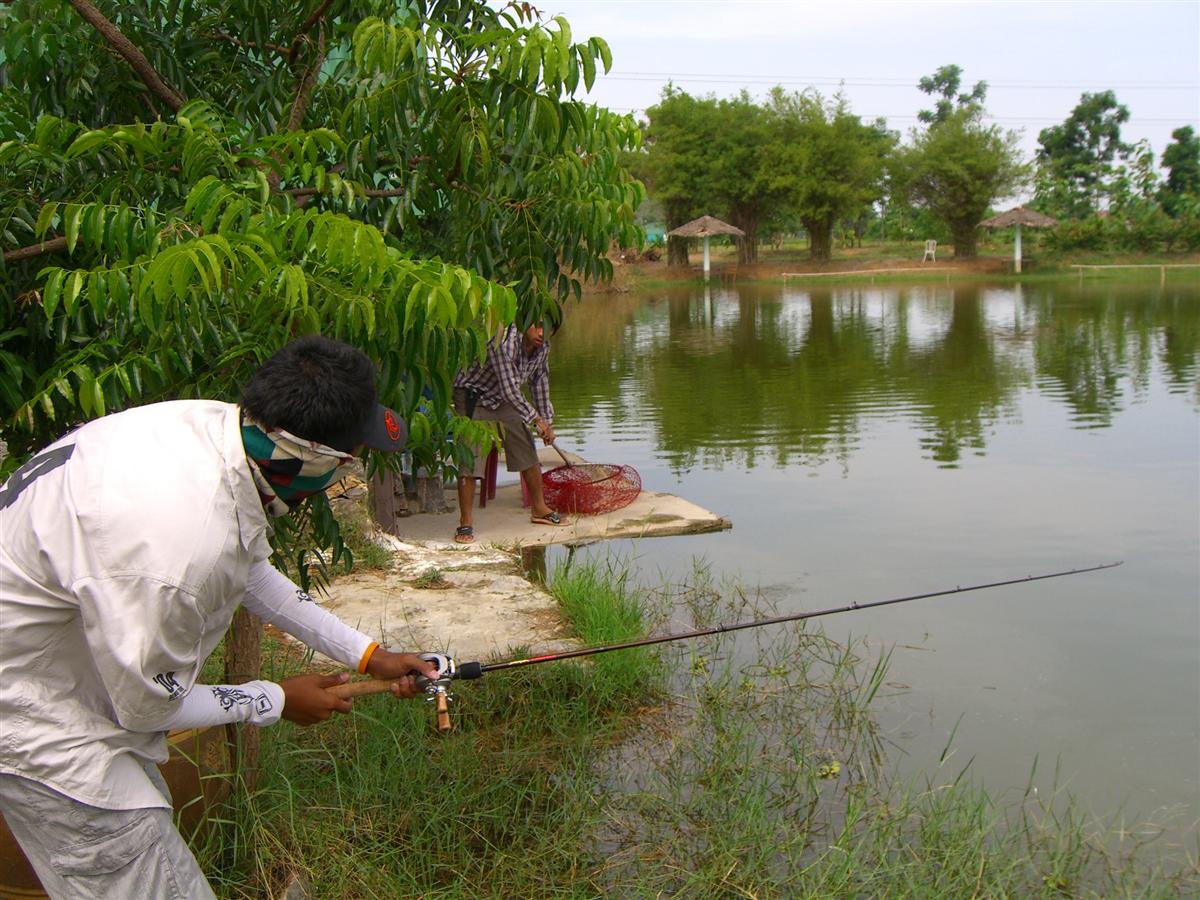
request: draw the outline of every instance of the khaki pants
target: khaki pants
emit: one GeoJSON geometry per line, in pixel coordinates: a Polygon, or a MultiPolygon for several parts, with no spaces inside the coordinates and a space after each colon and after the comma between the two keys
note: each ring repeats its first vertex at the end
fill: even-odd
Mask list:
{"type": "MultiPolygon", "coordinates": [[[[503,440],[507,472],[521,472],[539,464],[536,448],[528,425],[524,422],[516,408],[507,403],[503,403],[495,411],[477,403],[470,418],[479,421],[495,421],[503,424],[503,440]]],[[[457,387],[454,391],[454,405],[457,415],[467,416],[468,401],[465,389],[457,387]]],[[[486,458],[479,447],[471,447],[475,456],[474,477],[483,478],[486,458]]]]}
{"type": "MultiPolygon", "coordinates": [[[[208,900],[215,897],[192,853],[173,824],[171,808],[147,808],[128,810],[101,809],[80,803],[37,782],[14,775],[0,774],[0,811],[51,898],[90,900],[94,898],[148,898],[174,900],[208,900]]],[[[156,766],[145,765],[149,777],[169,801],[169,791],[156,766]]]]}

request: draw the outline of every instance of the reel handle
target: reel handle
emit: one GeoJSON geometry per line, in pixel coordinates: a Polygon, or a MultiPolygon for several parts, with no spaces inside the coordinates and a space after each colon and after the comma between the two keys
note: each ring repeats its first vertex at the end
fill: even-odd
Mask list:
{"type": "Polygon", "coordinates": [[[451,731],[453,727],[450,718],[448,708],[448,698],[444,691],[440,691],[435,694],[436,718],[436,729],[441,734],[445,734],[451,731]]]}

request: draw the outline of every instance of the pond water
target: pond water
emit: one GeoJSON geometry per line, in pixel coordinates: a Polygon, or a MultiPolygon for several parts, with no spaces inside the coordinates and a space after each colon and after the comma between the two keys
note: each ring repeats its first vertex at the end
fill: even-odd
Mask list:
{"type": "Polygon", "coordinates": [[[633,464],[648,488],[673,492],[733,520],[731,532],[605,545],[589,552],[624,555],[647,586],[686,578],[696,558],[768,596],[783,614],[1119,560],[1115,570],[827,617],[821,624],[832,637],[864,637],[877,652],[893,646],[889,694],[874,706],[902,775],[933,772],[952,734],[953,772],[966,766],[995,796],[1024,789],[1037,759],[1036,785],[1069,789],[1084,809],[1106,820],[1158,820],[1194,845],[1200,800],[1200,289],[1193,279],[1153,283],[1038,282],[1030,285],[686,286],[587,299],[571,307],[552,351],[552,388],[560,446],[595,461],[633,464]]]}

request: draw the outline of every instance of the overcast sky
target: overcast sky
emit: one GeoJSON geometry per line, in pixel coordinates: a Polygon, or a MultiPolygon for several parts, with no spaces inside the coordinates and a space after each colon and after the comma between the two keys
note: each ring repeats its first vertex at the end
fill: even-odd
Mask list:
{"type": "Polygon", "coordinates": [[[775,83],[796,91],[812,86],[829,96],[842,81],[853,112],[867,119],[884,116],[892,129],[907,133],[930,100],[915,88],[919,78],[948,63],[961,66],[966,88],[983,79],[989,86],[986,105],[995,123],[1024,132],[1021,149],[1031,156],[1040,130],[1065,119],[1084,93],[1112,89],[1132,115],[1122,132],[1124,140],[1148,139],[1158,159],[1175,128],[1188,123],[1200,132],[1200,0],[1106,0],[977,0],[970,2],[751,0],[532,0],[542,14],[566,16],[577,42],[595,34],[605,38],[613,51],[613,71],[598,78],[589,98],[616,111],[640,113],[655,102],[668,79],[691,94],[728,96],[745,87],[758,99],[775,83]]]}

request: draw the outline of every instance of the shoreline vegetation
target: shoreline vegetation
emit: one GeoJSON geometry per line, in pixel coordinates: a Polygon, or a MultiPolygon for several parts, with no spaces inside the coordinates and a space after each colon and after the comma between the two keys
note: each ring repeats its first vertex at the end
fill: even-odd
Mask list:
{"type": "MultiPolygon", "coordinates": [[[[829,261],[819,262],[809,259],[807,242],[798,238],[786,239],[778,248],[760,246],[758,263],[738,266],[736,247],[731,244],[712,245],[710,281],[713,285],[778,283],[835,284],[843,280],[858,284],[867,279],[903,282],[938,281],[997,281],[1030,282],[1082,277],[1078,266],[1092,267],[1082,274],[1083,279],[1163,280],[1162,267],[1166,267],[1165,283],[1200,279],[1200,253],[1137,253],[1116,251],[1050,252],[1040,249],[1036,239],[1026,238],[1022,274],[1013,274],[1013,240],[1001,234],[980,243],[978,256],[972,259],[955,259],[949,246],[938,249],[936,262],[922,262],[923,242],[864,240],[861,246],[840,248],[829,261]]],[[[702,278],[701,253],[694,247],[687,267],[668,267],[664,254],[658,261],[631,257],[615,262],[613,284],[592,293],[652,289],[691,282],[702,278]]]]}
{"type": "MultiPolygon", "coordinates": [[[[285,723],[265,731],[256,790],[236,792],[222,819],[197,838],[197,854],[221,897],[275,896],[298,875],[318,897],[765,897],[910,896],[1173,897],[1200,892],[1197,848],[1156,844],[1157,827],[1095,822],[1065,790],[1041,795],[1029,785],[1012,800],[993,796],[964,769],[950,771],[950,746],[925,777],[904,783],[897,778],[871,714],[871,703],[887,686],[888,652],[873,656],[864,642],[843,647],[809,623],[727,635],[503,672],[460,687],[453,709],[456,731],[438,738],[427,704],[359,701],[352,715],[302,732],[285,723]]],[[[551,572],[546,584],[585,645],[615,642],[680,624],[705,625],[773,613],[766,602],[734,585],[718,585],[702,564],[686,582],[650,592],[635,589],[621,560],[568,560],[551,572]]],[[[271,664],[290,669],[303,661],[275,653],[271,664]]]]}

